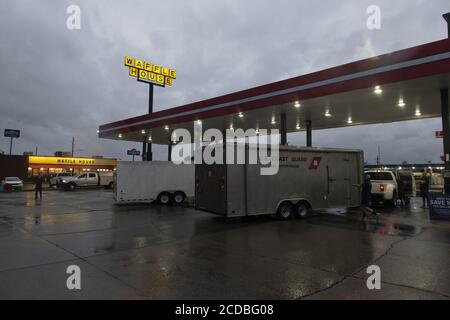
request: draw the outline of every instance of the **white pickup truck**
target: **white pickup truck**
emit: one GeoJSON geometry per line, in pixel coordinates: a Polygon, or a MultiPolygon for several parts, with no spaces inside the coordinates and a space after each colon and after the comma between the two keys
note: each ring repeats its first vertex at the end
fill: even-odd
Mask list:
{"type": "Polygon", "coordinates": [[[397,194],[398,187],[396,178],[395,174],[391,171],[369,171],[364,174],[370,175],[372,184],[371,197],[372,202],[382,202],[386,205],[392,206],[396,205],[398,197],[397,194]]]}
{"type": "Polygon", "coordinates": [[[114,183],[113,172],[87,172],[76,176],[66,177],[62,178],[61,182],[64,190],[72,191],[79,187],[99,187],[101,186],[109,188],[113,188],[114,183]]]}

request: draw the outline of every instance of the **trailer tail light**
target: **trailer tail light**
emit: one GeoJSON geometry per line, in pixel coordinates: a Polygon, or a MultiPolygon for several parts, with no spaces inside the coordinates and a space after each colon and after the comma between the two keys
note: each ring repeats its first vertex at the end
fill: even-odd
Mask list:
{"type": "Polygon", "coordinates": [[[385,187],[384,184],[380,184],[379,187],[380,191],[383,192],[385,191],[385,187]]]}
{"type": "Polygon", "coordinates": [[[223,181],[221,181],[219,185],[219,189],[223,191],[224,189],[225,191],[225,182],[223,181]]]}

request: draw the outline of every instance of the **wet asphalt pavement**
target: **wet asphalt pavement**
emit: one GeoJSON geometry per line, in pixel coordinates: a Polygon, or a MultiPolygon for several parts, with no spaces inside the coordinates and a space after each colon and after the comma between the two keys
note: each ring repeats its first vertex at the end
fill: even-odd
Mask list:
{"type": "Polygon", "coordinates": [[[0,299],[450,299],[450,222],[436,222],[428,220],[428,212],[416,207],[421,204],[414,200],[412,209],[379,209],[382,213],[379,219],[371,217],[368,222],[362,222],[358,213],[342,214],[338,212],[315,215],[306,219],[283,222],[267,217],[228,221],[214,215],[189,208],[163,207],[152,205],[114,206],[111,192],[104,190],[82,190],[74,192],[46,191],[42,201],[35,201],[32,192],[0,193],[0,299]],[[366,286],[366,267],[374,264],[381,268],[382,290],[369,291],[366,286]],[[81,269],[81,290],[68,290],[66,268],[71,265],[78,265],[81,269]]]}

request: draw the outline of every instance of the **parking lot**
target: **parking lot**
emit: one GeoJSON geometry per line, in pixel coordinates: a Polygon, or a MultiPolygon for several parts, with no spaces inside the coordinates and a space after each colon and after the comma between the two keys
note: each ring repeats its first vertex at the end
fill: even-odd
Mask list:
{"type": "Polygon", "coordinates": [[[44,191],[43,200],[35,200],[33,192],[0,193],[0,299],[43,299],[47,298],[78,299],[308,299],[448,299],[450,295],[450,223],[429,221],[428,212],[418,207],[421,203],[417,200],[413,201],[411,209],[381,209],[381,218],[370,217],[368,222],[362,222],[358,212],[318,214],[305,219],[284,222],[268,217],[262,217],[227,221],[217,216],[185,207],[162,207],[153,205],[114,206],[110,190],[81,190],[74,192],[44,191]],[[373,291],[367,290],[367,265],[378,265],[381,269],[382,289],[373,291]],[[66,268],[74,264],[81,268],[81,290],[68,290],[66,268]]]}

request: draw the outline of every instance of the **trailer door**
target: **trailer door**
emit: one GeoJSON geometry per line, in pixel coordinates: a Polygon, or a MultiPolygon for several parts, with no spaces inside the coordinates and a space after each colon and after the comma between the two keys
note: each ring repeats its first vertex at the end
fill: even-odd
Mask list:
{"type": "Polygon", "coordinates": [[[195,174],[196,178],[195,183],[195,206],[197,208],[215,213],[226,215],[226,196],[227,192],[226,179],[226,165],[210,165],[202,164],[200,165],[196,165],[195,170],[195,174]]]}
{"type": "Polygon", "coordinates": [[[328,201],[330,207],[348,207],[350,200],[350,182],[351,180],[349,174],[350,160],[347,154],[341,153],[338,153],[329,155],[329,160],[327,164],[327,179],[328,201]]]}

